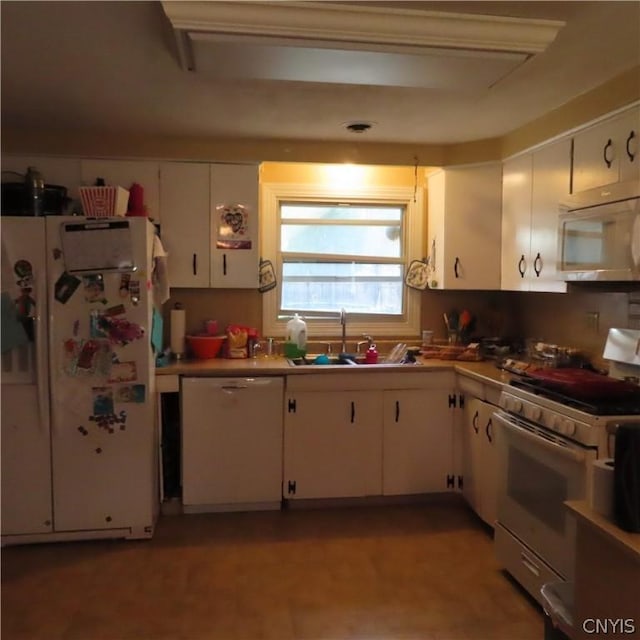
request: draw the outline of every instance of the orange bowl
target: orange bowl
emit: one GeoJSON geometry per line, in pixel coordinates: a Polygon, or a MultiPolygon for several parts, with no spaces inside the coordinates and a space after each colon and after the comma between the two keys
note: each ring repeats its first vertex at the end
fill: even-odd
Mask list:
{"type": "Polygon", "coordinates": [[[206,335],[190,336],[186,336],[187,343],[194,357],[201,359],[209,359],[216,358],[220,351],[226,336],[214,336],[206,335]]]}

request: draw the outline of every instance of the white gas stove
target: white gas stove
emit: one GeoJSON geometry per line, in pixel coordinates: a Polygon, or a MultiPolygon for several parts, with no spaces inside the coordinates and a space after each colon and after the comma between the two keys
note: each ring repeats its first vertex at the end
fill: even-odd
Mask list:
{"type": "Polygon", "coordinates": [[[612,454],[610,438],[619,424],[639,421],[640,411],[640,331],[627,329],[611,329],[603,355],[610,363],[609,377],[583,370],[567,369],[545,370],[529,373],[525,371],[514,379],[509,387],[505,388],[500,398],[500,407],[508,414],[521,418],[535,426],[589,447],[599,448],[601,457],[612,454]]]}
{"type": "Polygon", "coordinates": [[[495,413],[498,471],[497,519],[494,540],[497,560],[539,601],[540,589],[545,582],[556,580],[572,581],[575,544],[575,521],[566,513],[566,500],[588,500],[593,462],[597,459],[613,457],[616,429],[621,424],[640,421],[640,387],[636,384],[640,376],[640,331],[611,328],[603,355],[610,363],[609,376],[582,369],[527,369],[502,391],[499,408],[495,413]]]}

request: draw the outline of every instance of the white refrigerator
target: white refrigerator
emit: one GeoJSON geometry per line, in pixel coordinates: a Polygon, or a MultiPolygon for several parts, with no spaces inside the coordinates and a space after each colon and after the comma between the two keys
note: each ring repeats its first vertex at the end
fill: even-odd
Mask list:
{"type": "Polygon", "coordinates": [[[159,510],[158,467],[158,437],[155,422],[153,354],[151,343],[153,306],[152,283],[154,228],[145,218],[113,218],[47,217],[1,217],[0,224],[2,248],[2,274],[1,475],[2,545],[111,537],[126,538],[151,538],[159,510]]]}

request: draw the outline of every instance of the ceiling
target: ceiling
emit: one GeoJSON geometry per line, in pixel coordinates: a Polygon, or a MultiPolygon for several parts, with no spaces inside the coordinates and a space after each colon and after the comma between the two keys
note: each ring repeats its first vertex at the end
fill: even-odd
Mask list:
{"type": "Polygon", "coordinates": [[[524,62],[492,86],[471,88],[473,77],[465,88],[429,88],[221,77],[183,71],[177,56],[174,37],[159,2],[30,2],[1,1],[1,115],[3,128],[47,129],[121,135],[181,136],[210,139],[219,137],[329,141],[353,140],[354,134],[369,142],[443,144],[499,137],[539,117],[640,64],[640,2],[369,2],[341,4],[460,12],[559,20],[567,22],[547,49],[524,62]],[[348,133],[343,124],[357,120],[375,123],[367,133],[348,133]]]}

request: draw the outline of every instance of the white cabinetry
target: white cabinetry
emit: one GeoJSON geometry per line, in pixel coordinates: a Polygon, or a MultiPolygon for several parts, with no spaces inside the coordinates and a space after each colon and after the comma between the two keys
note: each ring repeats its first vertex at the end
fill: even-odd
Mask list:
{"type": "Polygon", "coordinates": [[[159,193],[159,163],[151,161],[115,160],[87,159],[81,159],[81,184],[86,185],[94,185],[97,178],[104,178],[105,184],[120,186],[128,190],[134,182],[140,184],[144,190],[144,203],[146,207],[148,217],[152,218],[154,222],[161,222],[160,216],[159,193]]]}
{"type": "Polygon", "coordinates": [[[283,378],[274,377],[258,378],[187,378],[182,381],[181,404],[183,432],[182,449],[183,503],[186,512],[260,508],[279,508],[281,499],[283,378]]]}
{"type": "Polygon", "coordinates": [[[210,286],[210,217],[209,213],[210,199],[210,173],[208,164],[171,162],[160,164],[160,198],[162,213],[161,236],[168,255],[169,280],[172,287],[185,287],[204,288],[210,286]]]}
{"type": "Polygon", "coordinates": [[[447,477],[452,474],[453,410],[448,403],[454,386],[453,373],[401,374],[337,373],[332,375],[288,376],[285,400],[284,443],[284,473],[283,496],[288,499],[353,497],[412,494],[447,491],[447,477]]]}
{"type": "Polygon", "coordinates": [[[557,278],[557,235],[559,202],[569,194],[571,140],[563,139],[504,162],[503,169],[502,244],[502,264],[501,289],[507,290],[566,292],[566,283],[557,278]]]}
{"type": "Polygon", "coordinates": [[[258,198],[259,168],[254,165],[235,165],[215,164],[210,166],[212,231],[211,258],[211,286],[221,288],[257,288],[259,269],[259,241],[258,198]],[[231,242],[244,242],[248,244],[239,248],[224,247],[225,237],[221,230],[229,227],[231,223],[222,220],[224,215],[237,216],[242,215],[233,209],[240,204],[247,217],[247,224],[241,231],[235,232],[231,242]]]}
{"type": "Polygon", "coordinates": [[[361,497],[381,494],[382,426],[382,397],[380,393],[360,390],[336,391],[307,391],[289,392],[285,399],[284,476],[283,494],[285,498],[316,498],[361,497]]]}
{"type": "Polygon", "coordinates": [[[160,198],[162,213],[162,238],[169,255],[169,277],[172,287],[229,288],[257,288],[259,263],[258,210],[258,166],[168,162],[160,165],[160,198]],[[222,221],[225,211],[232,217],[236,206],[241,205],[247,213],[247,223],[239,233],[225,239],[224,230],[231,225],[222,221]]]}
{"type": "Polygon", "coordinates": [[[383,495],[415,494],[447,491],[447,479],[452,475],[453,463],[452,447],[453,443],[453,412],[449,404],[452,387],[448,375],[428,374],[420,381],[422,389],[384,390],[383,457],[383,495]]]}
{"type": "Polygon", "coordinates": [[[591,189],[632,180],[640,180],[640,105],[603,121],[577,133],[573,139],[573,159],[572,194],[591,189]]]}
{"type": "Polygon", "coordinates": [[[430,287],[440,289],[498,289],[500,285],[501,197],[501,181],[502,169],[499,163],[448,168],[428,176],[428,226],[429,250],[432,268],[430,287]]]}
{"type": "Polygon", "coordinates": [[[498,466],[499,462],[495,445],[496,427],[493,414],[498,402],[500,391],[498,386],[484,384],[465,376],[459,376],[458,385],[462,395],[464,406],[460,428],[459,447],[460,451],[459,460],[462,476],[462,495],[471,507],[484,522],[493,527],[496,519],[498,466]]]}
{"type": "Polygon", "coordinates": [[[465,402],[463,426],[463,496],[478,515],[493,528],[496,516],[496,467],[497,461],[495,445],[495,434],[493,419],[494,406],[475,397],[466,397],[465,402]]]}

